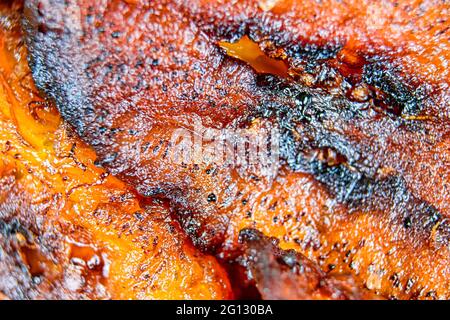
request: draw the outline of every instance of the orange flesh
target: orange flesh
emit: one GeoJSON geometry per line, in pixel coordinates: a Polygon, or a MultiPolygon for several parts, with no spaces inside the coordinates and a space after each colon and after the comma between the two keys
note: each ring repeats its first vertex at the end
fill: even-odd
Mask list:
{"type": "MultiPolygon", "coordinates": [[[[198,252],[180,231],[178,225],[170,221],[167,208],[161,204],[151,204],[144,208],[131,191],[120,181],[94,165],[95,153],[70,133],[54,107],[45,103],[37,94],[26,61],[26,51],[19,43],[21,36],[17,30],[11,32],[0,27],[0,178],[1,182],[0,197],[2,202],[20,203],[18,211],[11,216],[26,225],[28,207],[46,208],[34,213],[36,219],[43,219],[43,224],[37,232],[33,229],[31,239],[19,233],[8,241],[16,243],[22,257],[21,263],[27,267],[30,277],[41,276],[38,290],[43,292],[41,298],[55,297],[135,299],[225,299],[231,296],[227,275],[214,258],[198,252]],[[63,240],[61,251],[48,253],[41,245],[38,238],[52,236],[63,240]]],[[[6,298],[0,290],[0,297],[6,298]]]]}
{"type": "Polygon", "coordinates": [[[281,77],[286,77],[288,70],[286,64],[282,61],[271,58],[266,55],[261,49],[258,44],[254,42],[247,36],[243,36],[241,39],[234,43],[222,41],[218,44],[226,51],[226,53],[230,56],[248,63],[250,65],[259,73],[265,73],[270,74],[277,75],[281,77]]]}

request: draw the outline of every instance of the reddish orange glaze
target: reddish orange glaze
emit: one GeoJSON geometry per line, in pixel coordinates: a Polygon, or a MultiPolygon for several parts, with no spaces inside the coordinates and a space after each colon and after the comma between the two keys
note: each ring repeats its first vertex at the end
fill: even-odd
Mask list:
{"type": "Polygon", "coordinates": [[[176,223],[171,221],[168,209],[164,204],[147,201],[143,204],[125,184],[94,165],[95,153],[74,135],[60,117],[55,108],[40,98],[35,89],[26,61],[26,50],[21,42],[21,33],[18,24],[20,4],[11,6],[0,5],[0,213],[0,226],[5,230],[0,237],[0,245],[6,257],[0,258],[0,298],[52,298],[141,299],[224,299],[232,297],[226,273],[213,257],[202,254],[195,249],[176,223]]]}
{"type": "MultiPolygon", "coordinates": [[[[32,113],[8,108],[13,127],[34,151],[50,146],[38,133],[52,127],[62,155],[75,154],[68,159],[78,167],[59,184],[72,187],[60,196],[72,205],[74,212],[63,210],[53,214],[92,232],[85,237],[73,236],[70,241],[92,247],[95,256],[101,257],[104,247],[90,244],[91,239],[122,246],[133,244],[146,252],[152,248],[152,230],[179,230],[165,240],[174,242],[186,232],[195,246],[224,260],[239,247],[238,238],[243,228],[255,228],[279,240],[283,249],[293,248],[319,264],[321,277],[346,275],[386,298],[419,299],[449,298],[450,195],[448,191],[450,142],[449,109],[449,75],[448,4],[441,1],[263,1],[185,1],[169,0],[128,2],[109,0],[94,6],[89,1],[27,0],[23,22],[35,84],[55,103],[65,119],[96,152],[98,162],[128,186],[93,165],[95,155],[91,149],[65,141],[77,141],[54,116],[31,131],[20,119],[42,118],[48,112],[45,106],[32,113]],[[207,129],[245,130],[261,133],[265,127],[281,129],[281,158],[274,162],[275,175],[264,168],[244,168],[212,162],[174,163],[168,159],[172,137],[181,127],[191,133],[199,119],[207,129]],[[256,73],[249,62],[262,57],[286,64],[288,77],[274,77],[283,73],[270,67],[270,76],[259,64],[256,73]],[[171,214],[169,220],[168,210],[154,198],[168,200],[171,214]],[[243,52],[230,51],[245,40],[243,52]],[[130,208],[132,216],[121,213],[124,207],[130,208]],[[142,216],[145,228],[133,220],[142,216]],[[91,200],[89,189],[102,204],[91,200]],[[88,179],[92,170],[98,179],[88,179]],[[150,202],[150,208],[142,208],[146,200],[150,202]]],[[[127,250],[112,250],[98,264],[101,274],[114,274],[114,260],[127,262],[117,267],[120,275],[135,269],[144,258],[124,256],[127,250]]],[[[15,169],[18,164],[36,163],[47,166],[47,158],[35,152],[29,161],[17,159],[2,170],[11,181],[28,174],[15,169]]],[[[278,287],[268,280],[282,297],[296,297],[296,291],[278,287]]],[[[203,270],[223,275],[213,258],[201,255],[214,266],[203,270]]],[[[23,186],[44,197],[32,187],[39,181],[29,178],[23,186]]],[[[139,285],[155,282],[145,272],[139,285]]],[[[190,245],[176,252],[197,252],[190,245]]],[[[266,287],[266,273],[260,282],[266,287]]],[[[224,289],[225,279],[217,285],[224,289]]],[[[115,291],[126,294],[128,288],[115,291]]]]}

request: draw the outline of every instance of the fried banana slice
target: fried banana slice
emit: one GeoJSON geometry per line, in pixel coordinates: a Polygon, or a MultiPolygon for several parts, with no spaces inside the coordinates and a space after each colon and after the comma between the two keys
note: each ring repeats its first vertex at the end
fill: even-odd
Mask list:
{"type": "Polygon", "coordinates": [[[170,218],[170,211],[164,203],[147,199],[143,201],[123,183],[95,165],[96,154],[79,139],[61,119],[56,109],[38,96],[26,60],[26,50],[23,44],[20,26],[21,10],[20,2],[0,5],[0,292],[0,298],[23,299],[225,299],[233,297],[226,273],[214,257],[202,254],[194,248],[177,223],[170,218]]]}
{"type": "MultiPolygon", "coordinates": [[[[106,0],[99,3],[85,0],[27,0],[25,8],[24,27],[32,72],[38,88],[52,101],[84,141],[93,147],[99,157],[98,163],[133,187],[144,197],[158,197],[169,201],[173,212],[196,246],[221,258],[238,246],[239,231],[247,227],[254,227],[279,240],[282,248],[293,248],[318,262],[325,271],[348,272],[361,279],[367,287],[386,297],[401,298],[448,298],[449,272],[449,195],[448,191],[450,143],[448,116],[449,86],[446,64],[449,58],[446,12],[449,4],[437,1],[380,2],[376,1],[277,1],[273,7],[262,1],[132,1],[106,0]],[[279,144],[278,156],[262,167],[257,160],[253,166],[211,160],[207,147],[214,142],[232,142],[231,150],[235,151],[247,135],[276,131],[279,144]],[[269,57],[287,65],[285,72],[262,72],[244,51],[232,46],[246,37],[269,57]],[[181,162],[172,159],[180,132],[191,151],[181,162]],[[198,137],[202,153],[197,153],[198,137]]],[[[248,159],[253,152],[245,151],[243,158],[248,159]]]]}

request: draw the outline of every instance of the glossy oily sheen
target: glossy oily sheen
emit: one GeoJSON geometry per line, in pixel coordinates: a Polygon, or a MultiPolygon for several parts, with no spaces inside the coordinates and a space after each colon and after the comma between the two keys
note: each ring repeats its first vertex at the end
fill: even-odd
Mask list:
{"type": "MultiPolygon", "coordinates": [[[[231,252],[246,252],[245,245],[239,240],[242,229],[253,228],[279,240],[280,248],[296,250],[320,266],[321,270],[330,274],[348,274],[374,292],[388,298],[448,298],[450,194],[448,190],[450,151],[448,49],[448,4],[442,1],[278,1],[272,5],[256,1],[137,1],[132,3],[116,0],[107,0],[94,4],[90,1],[27,0],[25,5],[23,26],[32,74],[38,88],[55,104],[63,117],[98,155],[97,163],[127,184],[143,198],[167,200],[173,217],[198,249],[226,262],[231,252]],[[198,120],[206,129],[261,132],[266,128],[277,129],[280,134],[279,157],[268,171],[266,167],[245,168],[212,162],[174,163],[168,159],[172,137],[181,128],[192,133],[198,120]],[[257,45],[269,61],[275,60],[287,68],[287,75],[255,67],[251,57],[244,53],[257,45]],[[244,40],[247,50],[229,50],[244,40]]],[[[268,279],[263,277],[256,281],[256,287],[268,279]]]]}

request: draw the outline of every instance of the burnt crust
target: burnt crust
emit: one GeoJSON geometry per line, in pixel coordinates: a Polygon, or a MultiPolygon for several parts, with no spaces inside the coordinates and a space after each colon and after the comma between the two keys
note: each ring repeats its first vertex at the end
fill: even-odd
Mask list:
{"type": "MultiPolygon", "coordinates": [[[[246,188],[254,192],[272,188],[274,196],[277,192],[262,171],[256,174],[249,172],[238,178],[226,167],[214,166],[214,175],[205,173],[212,168],[193,169],[189,166],[168,167],[163,152],[156,155],[146,152],[167,140],[178,125],[190,126],[197,116],[213,128],[237,128],[249,126],[256,119],[282,127],[281,162],[277,164],[284,175],[295,177],[297,172],[308,174],[327,191],[329,199],[343,206],[348,215],[380,214],[387,228],[379,232],[390,237],[389,227],[406,229],[400,245],[393,244],[394,250],[404,246],[413,253],[422,250],[445,250],[449,240],[447,221],[450,200],[446,189],[448,170],[448,85],[443,68],[436,64],[436,81],[432,81],[421,66],[417,52],[408,53],[418,70],[411,70],[405,52],[398,52],[400,46],[390,45],[389,36],[380,43],[372,41],[366,27],[355,23],[355,31],[365,35],[355,48],[349,48],[350,39],[338,31],[333,19],[323,26],[313,21],[295,20],[296,4],[265,13],[252,2],[238,1],[233,8],[224,3],[183,2],[171,1],[133,6],[120,1],[107,1],[105,6],[91,7],[83,2],[47,1],[30,0],[26,2],[24,25],[33,75],[38,87],[57,105],[63,116],[99,154],[98,163],[135,187],[142,196],[168,198],[173,206],[173,214],[198,247],[207,252],[218,252],[228,236],[234,213],[244,209],[236,195],[246,188]],[[234,41],[246,34],[273,57],[285,59],[290,66],[291,78],[285,79],[257,75],[249,66],[226,56],[215,43],[220,40],[234,41]],[[331,149],[340,159],[338,164],[310,158],[312,153],[331,149]],[[367,87],[368,96],[358,101],[351,93],[360,86],[367,87]],[[311,102],[306,107],[297,103],[299,95],[310,97],[311,102]],[[318,33],[317,39],[299,31],[301,27],[318,33]],[[71,5],[80,8],[79,17],[68,13],[71,5]],[[342,57],[350,53],[357,60],[350,63],[342,57]],[[283,20],[283,13],[291,10],[294,17],[283,20]],[[207,201],[213,193],[218,201],[207,201]],[[181,45],[178,39],[190,39],[181,45]],[[83,28],[74,27],[79,22],[83,28]]],[[[434,9],[430,0],[421,8],[399,8],[399,14],[416,15],[424,8],[434,9]]],[[[424,39],[428,34],[413,24],[420,36],[415,41],[419,44],[433,46],[424,39]]],[[[325,16],[329,7],[316,7],[321,17],[325,16]]],[[[426,58],[432,62],[437,51],[426,58]]],[[[280,175],[279,182],[290,179],[280,175]]],[[[295,200],[301,202],[301,194],[295,200]]]]}

